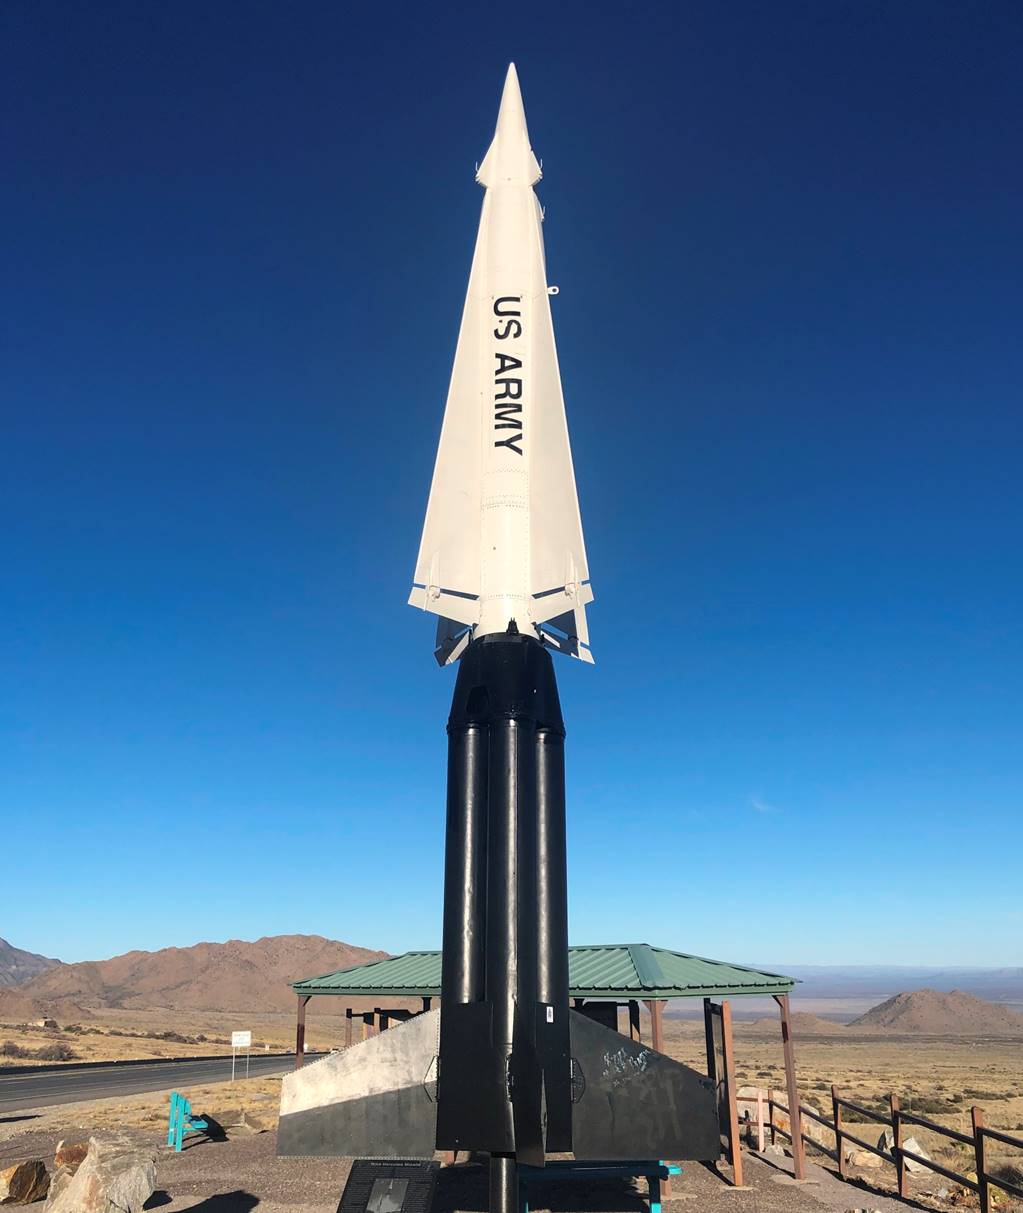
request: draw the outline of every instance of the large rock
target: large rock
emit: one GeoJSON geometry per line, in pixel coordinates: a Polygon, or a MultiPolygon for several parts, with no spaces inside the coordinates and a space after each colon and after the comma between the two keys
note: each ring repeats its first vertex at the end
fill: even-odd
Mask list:
{"type": "Polygon", "coordinates": [[[87,1155],[89,1145],[88,1141],[69,1142],[61,1139],[56,1148],[54,1162],[55,1170],[66,1167],[71,1170],[72,1174],[76,1171],[87,1155]]]}
{"type": "Polygon", "coordinates": [[[50,1181],[46,1166],[41,1160],[32,1160],[14,1164],[0,1170],[0,1204],[15,1205],[27,1205],[42,1199],[47,1195],[50,1181]]]}
{"type": "Polygon", "coordinates": [[[123,1133],[90,1138],[88,1151],[84,1160],[73,1173],[70,1166],[61,1167],[54,1179],[45,1213],[139,1213],[155,1189],[155,1152],[148,1146],[140,1146],[123,1133]]]}
{"type": "MultiPolygon", "coordinates": [[[[827,1147],[833,1150],[835,1141],[834,1132],[810,1117],[804,1113],[800,1118],[803,1137],[808,1140],[827,1147]]],[[[791,1126],[789,1114],[781,1110],[776,1106],[773,1115],[774,1125],[786,1133],[791,1133],[791,1126]]],[[[802,1108],[815,1112],[818,1116],[822,1115],[821,1111],[814,1105],[804,1100],[800,1103],[802,1108]]],[[[787,1096],[780,1093],[779,1097],[787,1101],[787,1096]]]]}
{"type": "MultiPolygon", "coordinates": [[[[885,1128],[878,1140],[878,1149],[882,1150],[887,1156],[891,1157],[894,1145],[894,1133],[890,1130],[885,1128]]],[[[931,1157],[914,1136],[903,1139],[903,1149],[926,1159],[931,1157]]],[[[918,1174],[932,1174],[931,1169],[913,1159],[905,1158],[905,1167],[908,1172],[918,1174]]]]}
{"type": "Polygon", "coordinates": [[[880,1169],[884,1164],[883,1159],[872,1152],[847,1145],[844,1149],[845,1160],[853,1165],[863,1169],[880,1169]]]}

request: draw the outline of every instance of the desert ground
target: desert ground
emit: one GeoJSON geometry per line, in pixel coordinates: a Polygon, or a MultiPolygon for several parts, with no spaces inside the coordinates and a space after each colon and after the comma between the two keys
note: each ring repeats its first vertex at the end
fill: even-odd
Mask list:
{"type": "MultiPolygon", "coordinates": [[[[971,1103],[984,1107],[988,1125],[1023,1135],[1023,1039],[903,1036],[834,1029],[794,1037],[802,1098],[830,1116],[830,1083],[856,1102],[878,1108],[892,1090],[900,1096],[903,1106],[950,1127],[967,1130],[971,1103]]],[[[216,1143],[197,1140],[181,1156],[163,1155],[158,1169],[162,1193],[153,1197],[169,1213],[184,1210],[224,1213],[252,1210],[334,1210],[348,1169],[344,1161],[275,1160],[273,1143],[280,1079],[265,1078],[184,1089],[196,1111],[243,1108],[266,1126],[267,1132],[252,1139],[216,1143]]],[[[704,1168],[692,1168],[672,1199],[697,1199],[709,1209],[739,1207],[739,1213],[788,1213],[795,1210],[889,1209],[883,1198],[895,1191],[892,1167],[854,1172],[854,1184],[835,1186],[833,1162],[810,1150],[818,1165],[816,1186],[796,1189],[780,1186],[787,1160],[751,1160],[752,1191],[721,1196],[728,1187],[704,1168]]],[[[231,1029],[242,1025],[237,1014],[105,1011],[88,1025],[97,1030],[92,1036],[35,1029],[22,1035],[35,1046],[43,1038],[69,1039],[84,1056],[153,1056],[222,1051],[231,1029]],[[200,1047],[123,1033],[164,1033],[207,1037],[200,1047]]],[[[0,1121],[0,1163],[52,1151],[58,1139],[121,1126],[157,1142],[165,1133],[167,1092],[42,1109],[0,1121]]],[[[748,1022],[735,1022],[736,1077],[740,1084],[785,1089],[780,1034],[748,1022]]],[[[667,1019],[666,1050],[683,1062],[705,1070],[703,1025],[699,1021],[667,1019]]],[[[976,1199],[933,1174],[911,1180],[916,1208],[975,1208],[976,1199]]],[[[622,1188],[587,1196],[573,1190],[547,1198],[556,1209],[640,1210],[639,1198],[622,1188]]],[[[467,1209],[484,1208],[483,1176],[469,1167],[444,1181],[438,1207],[467,1209]]],[[[293,1046],[294,1021],[288,1014],[246,1017],[257,1042],[276,1048],[293,1046]]],[[[317,1014],[312,1003],[306,1040],[311,1048],[337,1047],[344,1041],[344,1016],[317,1014]]],[[[963,1174],[972,1171],[971,1153],[922,1129],[915,1134],[934,1159],[963,1174]]],[[[990,1167],[1017,1166],[1023,1179],[1023,1151],[993,1150],[990,1167]]],[[[881,1126],[854,1124],[849,1126],[868,1140],[876,1140],[881,1126]]],[[[995,1207],[1005,1211],[1023,1209],[1005,1197],[995,1207]]],[[[0,1039],[11,1037],[11,1029],[1,1029],[0,1039]]]]}

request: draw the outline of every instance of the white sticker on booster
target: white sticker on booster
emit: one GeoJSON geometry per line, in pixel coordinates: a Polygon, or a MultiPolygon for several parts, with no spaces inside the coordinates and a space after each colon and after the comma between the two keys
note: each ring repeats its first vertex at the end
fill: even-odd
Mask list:
{"type": "Polygon", "coordinates": [[[554,1023],[554,1010],[553,1006],[548,1006],[546,1009],[546,1019],[547,1023],[554,1023]]]}

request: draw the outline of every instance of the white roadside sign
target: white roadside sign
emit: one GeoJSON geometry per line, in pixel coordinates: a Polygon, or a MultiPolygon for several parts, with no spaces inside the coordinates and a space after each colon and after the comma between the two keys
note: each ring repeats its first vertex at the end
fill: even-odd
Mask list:
{"type": "Polygon", "coordinates": [[[231,1039],[232,1048],[247,1048],[251,1047],[252,1037],[251,1029],[246,1031],[236,1031],[232,1032],[232,1041],[231,1039]]]}

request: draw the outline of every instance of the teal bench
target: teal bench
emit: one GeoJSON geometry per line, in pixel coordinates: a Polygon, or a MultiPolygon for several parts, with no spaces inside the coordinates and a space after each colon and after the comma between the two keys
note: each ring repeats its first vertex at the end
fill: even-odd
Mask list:
{"type": "Polygon", "coordinates": [[[186,1135],[207,1130],[209,1126],[207,1121],[192,1116],[190,1101],[175,1090],[170,1096],[170,1106],[167,1145],[172,1146],[176,1153],[181,1151],[183,1139],[186,1135]]]}
{"type": "Polygon", "coordinates": [[[518,1169],[520,1188],[520,1206],[523,1213],[529,1213],[528,1191],[531,1184],[546,1182],[647,1178],[651,1213],[662,1213],[661,1198],[661,1182],[683,1173],[681,1166],[660,1161],[633,1161],[612,1163],[563,1161],[550,1161],[543,1167],[520,1165],[518,1169]]]}

